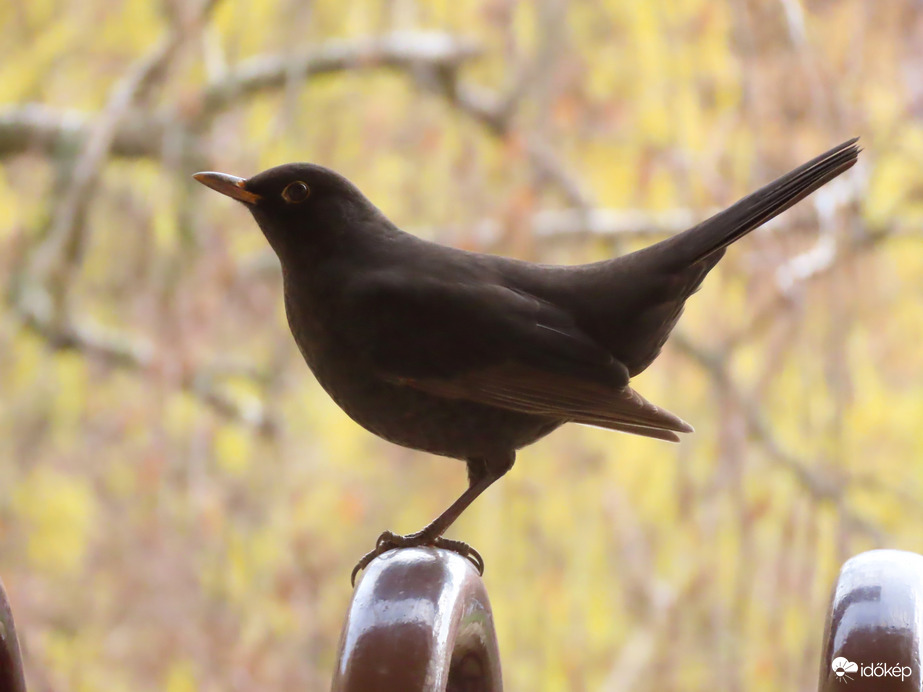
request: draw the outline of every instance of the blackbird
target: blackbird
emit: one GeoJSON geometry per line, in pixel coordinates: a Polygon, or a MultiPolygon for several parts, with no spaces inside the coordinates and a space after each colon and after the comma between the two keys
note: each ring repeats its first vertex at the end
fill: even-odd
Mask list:
{"type": "Polygon", "coordinates": [[[248,179],[212,172],[196,173],[197,181],[245,204],[281,261],[286,315],[301,354],[325,390],[353,420],[376,435],[402,446],[466,461],[469,486],[449,508],[419,532],[404,536],[385,531],[353,572],[352,578],[377,555],[394,548],[425,545],[449,548],[467,556],[483,571],[481,556],[464,543],[443,538],[443,534],[471,502],[512,467],[516,452],[570,421],[675,442],[693,427],[672,413],[646,400],[629,386],[630,379],[647,368],[658,355],[687,301],[731,244],[853,166],[860,151],[854,138],[802,165],[694,227],[648,247],[617,258],[576,266],[549,266],[443,246],[401,231],[346,178],[317,164],[293,163],[272,168],[248,179]]]}

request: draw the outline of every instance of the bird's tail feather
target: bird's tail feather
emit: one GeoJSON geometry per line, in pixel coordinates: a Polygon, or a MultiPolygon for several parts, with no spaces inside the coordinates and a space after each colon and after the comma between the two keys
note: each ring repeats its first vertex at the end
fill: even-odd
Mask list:
{"type": "Polygon", "coordinates": [[[676,258],[679,264],[689,266],[714,254],[784,211],[855,164],[860,150],[856,143],[859,138],[853,138],[793,170],[694,227],[663,242],[665,253],[661,256],[676,258]]]}

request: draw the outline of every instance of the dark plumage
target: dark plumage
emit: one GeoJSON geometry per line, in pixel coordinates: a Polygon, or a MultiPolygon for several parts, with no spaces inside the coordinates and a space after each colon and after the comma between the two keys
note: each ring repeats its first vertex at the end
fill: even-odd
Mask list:
{"type": "Polygon", "coordinates": [[[628,382],[655,360],[689,297],[731,244],[855,164],[859,149],[852,139],[794,170],[691,229],[639,251],[610,260],[572,267],[539,265],[497,256],[468,252],[428,242],[399,230],[342,175],[313,164],[287,164],[245,180],[215,173],[197,173],[197,180],[246,204],[282,262],[286,313],[295,341],[321,385],[352,419],[378,436],[404,446],[467,461],[470,487],[447,511],[419,533],[404,537],[386,532],[360,566],[384,550],[405,545],[444,545],[466,552],[482,567],[479,556],[462,544],[440,537],[471,501],[512,466],[516,450],[535,441],[567,422],[583,423],[670,441],[693,429],[675,415],[645,400],[628,382]]]}

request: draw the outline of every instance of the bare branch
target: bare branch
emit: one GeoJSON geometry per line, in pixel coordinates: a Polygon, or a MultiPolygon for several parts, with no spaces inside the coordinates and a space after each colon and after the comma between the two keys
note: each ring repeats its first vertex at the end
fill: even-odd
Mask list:
{"type": "Polygon", "coordinates": [[[417,69],[438,70],[456,70],[464,63],[480,55],[482,50],[475,42],[439,32],[396,32],[383,36],[363,39],[331,40],[314,49],[290,55],[264,55],[247,60],[207,86],[202,95],[202,110],[198,119],[204,123],[222,111],[259,92],[280,89],[293,79],[305,80],[312,77],[348,70],[386,68],[412,72],[417,69]]]}
{"type": "Polygon", "coordinates": [[[681,572],[672,574],[669,581],[658,578],[654,557],[656,551],[652,545],[651,535],[639,521],[629,502],[617,488],[610,488],[607,492],[602,506],[613,535],[613,543],[606,552],[613,556],[612,570],[617,572],[633,619],[632,633],[621,646],[600,689],[606,692],[619,692],[637,689],[641,680],[651,682],[653,669],[658,664],[657,655],[664,643],[676,631],[671,627],[678,612],[682,611],[709,580],[714,567],[706,563],[684,564],[681,572]]]}
{"type": "MultiPolygon", "coordinates": [[[[450,105],[484,127],[488,133],[497,138],[503,139],[513,135],[516,112],[529,78],[528,71],[521,74],[506,96],[460,81],[457,69],[430,70],[416,72],[417,82],[420,87],[443,96],[450,105]]],[[[532,166],[540,176],[553,182],[562,192],[570,205],[580,210],[592,206],[592,200],[575,174],[562,163],[551,149],[538,138],[525,136],[525,148],[532,166]]]]}
{"type": "MultiPolygon", "coordinates": [[[[23,106],[0,109],[0,158],[8,157],[33,151],[52,156],[65,152],[78,152],[88,139],[93,126],[92,119],[86,114],[76,111],[61,111],[39,104],[28,104],[23,106]]],[[[133,114],[118,125],[111,142],[110,153],[125,157],[157,157],[161,151],[164,132],[163,122],[154,118],[137,117],[133,114]]]]}
{"type": "Polygon", "coordinates": [[[859,515],[847,505],[845,497],[849,484],[847,479],[831,477],[812,468],[810,463],[798,457],[777,440],[757,401],[747,395],[736,385],[727,368],[726,361],[722,354],[709,352],[691,341],[685,334],[674,332],[670,340],[682,352],[690,357],[707,371],[717,385],[731,398],[742,413],[750,438],[759,443],[774,462],[791,473],[815,500],[830,502],[835,506],[843,518],[854,528],[869,535],[879,543],[884,543],[884,532],[876,525],[859,515]]]}
{"type": "MultiPolygon", "coordinates": [[[[675,635],[670,626],[678,609],[687,603],[692,589],[688,587],[681,594],[662,580],[651,578],[649,574],[651,604],[643,620],[633,627],[631,634],[619,650],[601,687],[604,692],[628,692],[637,688],[648,678],[647,674],[656,661],[657,655],[662,649],[664,641],[675,635]]],[[[690,580],[691,584],[699,585],[696,580],[690,580]]]]}
{"type": "MultiPolygon", "coordinates": [[[[78,324],[71,322],[64,325],[54,324],[48,317],[48,310],[43,310],[37,305],[26,306],[20,305],[19,313],[24,325],[43,338],[51,348],[62,351],[73,350],[105,364],[123,369],[144,372],[150,371],[156,367],[155,350],[151,343],[84,323],[78,324]]],[[[222,375],[227,365],[220,364],[213,370],[203,368],[187,370],[182,377],[181,387],[195,396],[222,416],[232,421],[250,426],[267,433],[274,430],[275,425],[262,403],[254,397],[243,399],[231,396],[216,382],[222,375]]],[[[252,375],[253,369],[240,365],[228,374],[252,375]]]]}
{"type": "Polygon", "coordinates": [[[82,148],[74,166],[72,180],[55,212],[51,229],[45,242],[38,250],[32,264],[33,278],[46,286],[51,298],[54,311],[53,319],[64,321],[66,295],[71,276],[80,262],[86,237],[86,217],[103,169],[120,123],[125,120],[134,104],[145,96],[162,77],[169,63],[185,40],[202,25],[206,16],[215,5],[217,0],[202,0],[190,26],[175,26],[142,58],[136,63],[111,91],[107,105],[95,122],[82,148]]]}
{"type": "Polygon", "coordinates": [[[838,239],[830,232],[823,232],[813,247],[793,257],[775,270],[776,294],[752,314],[746,325],[726,338],[722,347],[729,349],[735,347],[746,340],[751,339],[771,322],[780,309],[789,304],[799,288],[834,271],[843,260],[853,255],[874,249],[889,238],[901,235],[903,229],[900,221],[896,221],[884,227],[873,229],[864,226],[861,221],[855,221],[856,228],[848,235],[846,243],[838,239]]]}
{"type": "MultiPolygon", "coordinates": [[[[681,208],[659,212],[650,212],[639,209],[596,208],[544,210],[534,213],[527,222],[537,240],[549,243],[572,240],[577,241],[590,239],[609,241],[643,240],[652,241],[664,238],[687,229],[703,216],[690,209],[681,208]]],[[[441,238],[464,235],[483,249],[493,248],[503,240],[503,223],[495,219],[483,219],[466,228],[425,228],[414,229],[414,233],[422,237],[441,238]]]]}
{"type": "Polygon", "coordinates": [[[551,148],[538,138],[530,137],[526,143],[526,149],[533,167],[542,178],[549,180],[556,184],[569,204],[582,212],[590,209],[594,203],[592,198],[586,191],[586,187],[573,171],[569,170],[557,156],[551,148]]]}
{"type": "Polygon", "coordinates": [[[533,220],[533,229],[537,236],[544,239],[555,239],[563,237],[584,237],[603,238],[611,236],[638,238],[653,238],[664,237],[681,232],[695,224],[697,220],[703,218],[704,214],[698,214],[690,209],[682,208],[653,212],[637,209],[619,209],[595,208],[584,211],[576,209],[556,210],[549,210],[537,213],[533,220]]]}
{"type": "MultiPolygon", "coordinates": [[[[482,51],[474,42],[436,32],[400,32],[379,37],[330,41],[310,50],[292,55],[265,55],[249,59],[211,82],[199,97],[200,109],[191,116],[190,127],[203,126],[220,113],[244,102],[255,93],[283,88],[288,80],[295,78],[306,79],[339,71],[363,69],[389,69],[413,72],[420,70],[456,70],[464,63],[480,55],[482,51]]],[[[35,151],[50,155],[63,151],[76,151],[83,147],[96,125],[93,116],[73,111],[60,111],[37,104],[0,109],[0,158],[35,151]]],[[[161,157],[164,147],[164,139],[171,117],[166,110],[154,115],[134,110],[118,121],[111,134],[110,154],[127,157],[161,157]]]]}

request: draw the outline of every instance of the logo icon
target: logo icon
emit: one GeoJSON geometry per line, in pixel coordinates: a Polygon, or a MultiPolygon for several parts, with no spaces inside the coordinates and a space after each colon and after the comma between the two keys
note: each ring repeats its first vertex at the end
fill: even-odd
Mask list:
{"type": "Polygon", "coordinates": [[[838,681],[845,683],[853,679],[849,674],[858,672],[859,667],[857,663],[851,662],[844,657],[837,657],[832,662],[831,666],[833,671],[837,677],[838,681]]]}

